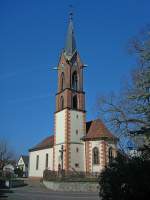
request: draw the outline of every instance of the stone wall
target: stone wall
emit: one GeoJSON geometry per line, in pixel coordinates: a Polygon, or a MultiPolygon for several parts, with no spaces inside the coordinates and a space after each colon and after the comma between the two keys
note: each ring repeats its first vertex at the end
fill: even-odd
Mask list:
{"type": "Polygon", "coordinates": [[[64,191],[81,192],[99,192],[99,184],[95,182],[62,182],[43,181],[43,183],[47,188],[52,190],[55,191],[64,191]]]}

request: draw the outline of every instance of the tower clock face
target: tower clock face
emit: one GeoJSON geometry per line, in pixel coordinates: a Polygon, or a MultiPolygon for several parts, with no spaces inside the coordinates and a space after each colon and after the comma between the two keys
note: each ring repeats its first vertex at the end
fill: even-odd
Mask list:
{"type": "Polygon", "coordinates": [[[63,63],[61,64],[62,68],[64,68],[64,64],[63,63]]]}

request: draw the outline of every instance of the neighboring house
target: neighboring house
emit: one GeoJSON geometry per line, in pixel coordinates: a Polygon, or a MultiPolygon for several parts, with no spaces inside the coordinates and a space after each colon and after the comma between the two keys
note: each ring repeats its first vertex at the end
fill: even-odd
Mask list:
{"type": "Polygon", "coordinates": [[[26,177],[28,176],[28,172],[29,160],[29,156],[23,155],[21,155],[18,161],[17,166],[19,168],[23,171],[23,176],[26,177]]]}
{"type": "MultiPolygon", "coordinates": [[[[61,54],[58,65],[57,69],[58,75],[58,90],[56,94],[56,107],[54,115],[54,135],[47,138],[37,145],[29,150],[29,177],[36,178],[42,178],[44,169],[49,169],[54,171],[58,171],[62,169],[68,172],[72,171],[83,172],[95,174],[100,173],[103,168],[111,161],[113,157],[116,157],[117,147],[117,138],[111,133],[100,119],[89,121],[91,122],[86,122],[85,93],[83,89],[83,74],[85,65],[81,62],[80,56],[77,50],[76,45],[73,24],[72,17],[70,17],[67,35],[66,45],[64,49],[61,54]]],[[[94,73],[92,76],[94,77],[94,73]]]]}
{"type": "Polygon", "coordinates": [[[15,168],[12,164],[8,164],[4,166],[3,169],[4,172],[8,172],[13,174],[15,169],[15,168]]]}

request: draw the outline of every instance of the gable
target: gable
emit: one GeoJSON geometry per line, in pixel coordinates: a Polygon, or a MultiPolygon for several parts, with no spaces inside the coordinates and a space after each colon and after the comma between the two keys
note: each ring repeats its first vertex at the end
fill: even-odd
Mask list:
{"type": "Polygon", "coordinates": [[[82,139],[87,140],[91,140],[106,139],[112,140],[117,139],[108,129],[103,122],[99,119],[92,121],[86,123],[86,136],[82,139]]]}
{"type": "Polygon", "coordinates": [[[22,158],[22,156],[21,156],[18,161],[18,165],[24,165],[25,164],[22,158]]]}

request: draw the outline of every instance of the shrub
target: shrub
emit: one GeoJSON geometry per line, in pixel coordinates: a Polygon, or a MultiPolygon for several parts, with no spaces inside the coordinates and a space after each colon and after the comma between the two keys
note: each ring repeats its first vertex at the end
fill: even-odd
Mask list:
{"type": "Polygon", "coordinates": [[[100,196],[101,200],[140,200],[149,199],[150,193],[150,160],[144,160],[140,158],[132,158],[128,160],[122,159],[124,158],[119,157],[102,172],[99,178],[100,190],[100,196]]]}

